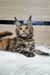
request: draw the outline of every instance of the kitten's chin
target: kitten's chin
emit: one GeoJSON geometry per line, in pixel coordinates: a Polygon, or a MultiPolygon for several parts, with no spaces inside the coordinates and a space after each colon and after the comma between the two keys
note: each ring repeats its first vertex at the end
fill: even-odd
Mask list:
{"type": "Polygon", "coordinates": [[[27,36],[26,34],[24,34],[20,36],[24,37],[28,37],[27,36]]]}

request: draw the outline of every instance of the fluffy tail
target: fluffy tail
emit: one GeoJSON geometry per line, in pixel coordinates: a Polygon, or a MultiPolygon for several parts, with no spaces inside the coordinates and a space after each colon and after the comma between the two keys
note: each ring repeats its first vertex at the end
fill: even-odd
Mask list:
{"type": "Polygon", "coordinates": [[[33,50],[36,54],[48,56],[50,56],[50,54],[39,50],[33,50]]]}
{"type": "Polygon", "coordinates": [[[13,34],[12,32],[6,31],[5,32],[1,32],[0,34],[0,38],[7,36],[9,36],[13,34]]]}

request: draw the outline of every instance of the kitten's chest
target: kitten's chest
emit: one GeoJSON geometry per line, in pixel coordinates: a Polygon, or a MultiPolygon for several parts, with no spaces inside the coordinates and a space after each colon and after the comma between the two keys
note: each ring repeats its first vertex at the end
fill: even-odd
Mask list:
{"type": "Polygon", "coordinates": [[[35,48],[35,44],[34,39],[28,39],[24,41],[26,42],[25,43],[27,50],[28,51],[32,50],[32,47],[34,49],[35,48]]]}
{"type": "Polygon", "coordinates": [[[28,46],[32,46],[30,45],[34,44],[34,39],[27,39],[26,41],[25,39],[25,44],[28,46]]]}

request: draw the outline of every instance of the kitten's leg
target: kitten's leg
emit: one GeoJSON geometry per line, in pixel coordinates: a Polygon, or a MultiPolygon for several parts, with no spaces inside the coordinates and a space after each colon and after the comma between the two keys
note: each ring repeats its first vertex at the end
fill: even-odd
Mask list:
{"type": "Polygon", "coordinates": [[[37,53],[35,54],[43,55],[50,56],[50,54],[49,53],[38,50],[34,49],[34,47],[31,47],[31,51],[37,53]]]}
{"type": "Polygon", "coordinates": [[[32,52],[30,52],[29,48],[27,48],[26,44],[25,47],[21,48],[21,52],[20,53],[28,57],[34,57],[36,55],[32,52]]]}
{"type": "Polygon", "coordinates": [[[35,43],[33,42],[30,48],[31,51],[37,53],[35,54],[43,55],[50,56],[50,54],[42,51],[38,50],[35,49],[35,43]]]}
{"type": "Polygon", "coordinates": [[[30,53],[31,51],[32,53],[35,48],[35,42],[33,40],[32,42],[29,46],[30,53]]]}
{"type": "Polygon", "coordinates": [[[36,50],[33,50],[33,52],[37,53],[35,54],[43,55],[50,56],[50,54],[39,50],[34,49],[36,50]]]}
{"type": "Polygon", "coordinates": [[[22,54],[26,56],[27,57],[34,57],[36,55],[33,53],[28,51],[24,51],[24,50],[20,52],[22,54]]]}
{"type": "Polygon", "coordinates": [[[39,50],[37,50],[33,47],[35,46],[31,46],[30,49],[30,51],[37,54],[42,55],[50,56],[50,54],[39,50]]]}
{"type": "Polygon", "coordinates": [[[35,55],[35,54],[29,51],[27,51],[27,47],[26,49],[25,45],[21,46],[18,46],[20,47],[16,48],[15,52],[25,55],[27,57],[34,57],[35,55]]]}

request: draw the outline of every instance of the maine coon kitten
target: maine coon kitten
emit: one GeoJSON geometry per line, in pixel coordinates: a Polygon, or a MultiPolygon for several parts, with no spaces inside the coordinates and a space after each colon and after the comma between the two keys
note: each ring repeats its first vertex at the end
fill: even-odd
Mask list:
{"type": "Polygon", "coordinates": [[[15,16],[15,18],[16,24],[15,22],[16,26],[16,35],[18,36],[10,39],[11,38],[2,38],[3,36],[12,35],[12,33],[10,32],[4,32],[0,33],[0,39],[1,37],[0,42],[0,51],[1,49],[4,50],[11,51],[20,53],[28,57],[32,57],[35,56],[35,53],[41,55],[49,55],[49,53],[41,52],[43,51],[37,50],[35,48],[35,42],[33,37],[34,35],[33,36],[34,29],[32,23],[31,16],[30,16],[27,22],[27,24],[21,24],[16,18],[15,16]]]}
{"type": "MultiPolygon", "coordinates": [[[[19,22],[16,18],[15,16],[16,26],[16,33],[17,37],[19,37],[24,40],[25,45],[26,47],[25,51],[27,51],[31,53],[35,53],[41,55],[49,55],[49,53],[46,53],[39,50],[36,50],[35,47],[34,34],[33,36],[34,28],[33,27],[31,17],[33,16],[30,16],[27,22],[27,24],[24,24],[24,25],[19,22]]],[[[24,50],[21,52],[25,53],[24,50]]],[[[34,55],[35,57],[35,54],[34,55]]]]}

